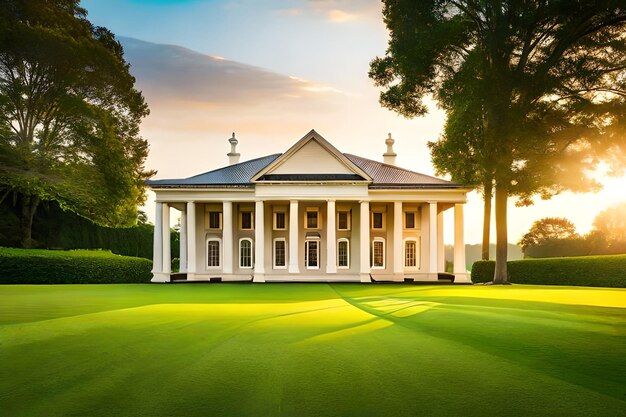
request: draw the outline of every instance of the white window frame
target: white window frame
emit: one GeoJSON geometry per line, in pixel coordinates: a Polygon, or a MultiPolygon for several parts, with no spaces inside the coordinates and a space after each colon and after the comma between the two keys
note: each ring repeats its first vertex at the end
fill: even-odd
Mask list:
{"type": "Polygon", "coordinates": [[[337,259],[336,261],[337,269],[350,269],[350,243],[348,238],[341,238],[337,240],[337,259]],[[340,266],[339,263],[339,244],[345,242],[347,246],[347,265],[345,266],[340,266]]]}
{"type": "Polygon", "coordinates": [[[273,239],[272,251],[272,255],[273,269],[287,269],[288,261],[288,249],[286,241],[286,239],[282,237],[281,238],[277,238],[273,239]],[[277,265],[276,262],[276,243],[281,240],[284,244],[285,256],[284,255],[285,260],[285,264],[283,265],[277,265]]]}
{"type": "Polygon", "coordinates": [[[405,210],[403,213],[403,220],[402,218],[403,224],[403,229],[406,230],[417,230],[418,228],[418,214],[417,210],[405,210]],[[412,228],[408,228],[406,224],[406,214],[408,213],[412,213],[414,217],[414,227],[412,228]]]}
{"type": "Polygon", "coordinates": [[[320,268],[320,239],[306,239],[305,242],[304,250],[305,260],[305,268],[309,270],[319,270],[320,268]],[[308,247],[311,242],[313,242],[317,243],[317,255],[316,257],[317,261],[317,265],[315,266],[309,266],[308,257],[308,247]]]}
{"type": "Polygon", "coordinates": [[[311,207],[311,208],[307,207],[304,212],[304,229],[309,230],[319,230],[322,228],[321,219],[319,208],[315,207],[311,207]],[[307,219],[309,211],[310,212],[315,212],[317,216],[317,227],[313,228],[308,227],[308,223],[307,219]]]}
{"type": "Polygon", "coordinates": [[[371,229],[379,231],[387,229],[386,228],[386,212],[381,210],[375,210],[371,212],[371,229]],[[374,214],[379,212],[382,216],[382,223],[381,228],[375,228],[374,225],[374,214]]]}
{"type": "Polygon", "coordinates": [[[336,220],[337,230],[343,231],[347,231],[351,230],[351,212],[348,210],[338,210],[336,214],[336,220]],[[339,227],[339,214],[342,213],[346,213],[347,217],[347,228],[343,229],[339,227]]]}
{"type": "Polygon", "coordinates": [[[254,211],[245,209],[247,210],[240,210],[239,213],[239,230],[244,231],[249,231],[254,230],[255,222],[255,220],[254,211]],[[243,212],[250,213],[251,217],[251,227],[249,228],[243,228],[243,212]]]}
{"type": "Polygon", "coordinates": [[[372,240],[371,249],[371,268],[374,269],[385,269],[386,267],[386,243],[384,238],[380,237],[376,237],[372,240]],[[382,251],[383,257],[382,261],[382,266],[375,266],[374,263],[375,255],[375,251],[374,247],[376,242],[381,242],[382,244],[382,251]]]}
{"type": "Polygon", "coordinates": [[[419,270],[421,267],[420,239],[416,237],[411,237],[403,240],[403,264],[405,269],[410,270],[419,270]],[[407,257],[406,246],[407,242],[413,242],[415,245],[415,265],[411,266],[407,265],[407,257]]]}
{"type": "Polygon", "coordinates": [[[206,230],[222,230],[223,228],[223,213],[222,211],[214,210],[210,210],[206,212],[206,230]],[[212,228],[211,225],[210,219],[211,213],[218,213],[219,215],[219,227],[217,228],[212,228]]]}
{"type": "Polygon", "coordinates": [[[239,239],[238,251],[239,263],[239,268],[242,269],[252,269],[254,266],[254,241],[250,238],[245,237],[247,238],[243,238],[239,239]],[[242,242],[247,240],[250,244],[250,266],[246,266],[242,265],[242,260],[243,260],[241,252],[242,248],[242,242]]]}
{"type": "Polygon", "coordinates": [[[273,212],[273,230],[278,230],[283,231],[287,230],[288,226],[288,221],[287,212],[284,210],[277,210],[273,212]],[[277,214],[281,212],[284,216],[284,227],[282,228],[278,228],[277,225],[277,214]]]}
{"type": "Polygon", "coordinates": [[[205,250],[206,256],[206,266],[207,270],[214,270],[221,269],[223,260],[222,258],[223,254],[223,248],[222,239],[218,237],[208,237],[206,240],[205,250]],[[218,255],[218,260],[219,264],[217,266],[213,265],[209,265],[209,253],[208,251],[209,243],[214,241],[218,242],[219,246],[218,255]]]}

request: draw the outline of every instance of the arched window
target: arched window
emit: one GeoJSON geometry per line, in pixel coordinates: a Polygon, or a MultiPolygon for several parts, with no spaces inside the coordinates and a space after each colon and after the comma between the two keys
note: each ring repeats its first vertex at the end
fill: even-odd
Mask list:
{"type": "Polygon", "coordinates": [[[340,238],[337,242],[337,269],[349,269],[350,265],[349,239],[345,238],[340,238]]]}
{"type": "Polygon", "coordinates": [[[239,267],[245,269],[249,269],[253,267],[253,244],[252,239],[248,238],[243,238],[239,240],[239,267]]]}
{"type": "Polygon", "coordinates": [[[371,267],[375,269],[385,269],[385,240],[377,236],[372,242],[372,246],[371,267]]]}
{"type": "Polygon", "coordinates": [[[221,239],[216,237],[212,237],[207,239],[207,268],[216,269],[221,267],[221,239]]]}
{"type": "Polygon", "coordinates": [[[307,269],[319,269],[319,262],[320,242],[319,238],[317,239],[309,239],[305,240],[305,265],[307,269]]]}

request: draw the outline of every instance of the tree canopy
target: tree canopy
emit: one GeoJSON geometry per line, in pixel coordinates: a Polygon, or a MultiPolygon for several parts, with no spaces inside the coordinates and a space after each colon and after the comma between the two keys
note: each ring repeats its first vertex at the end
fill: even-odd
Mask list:
{"type": "Polygon", "coordinates": [[[92,25],[77,0],[0,0],[0,184],[4,196],[12,192],[22,206],[23,245],[29,246],[32,218],[40,200],[54,200],[64,207],[104,225],[112,226],[133,224],[137,218],[137,205],[145,200],[143,182],[153,173],[145,171],[144,162],[148,153],[148,143],[139,136],[139,123],[150,112],[141,93],[134,88],[135,80],[129,72],[129,64],[124,60],[122,47],[109,30],[92,25]]]}
{"type": "MultiPolygon", "coordinates": [[[[416,2],[409,0],[385,0],[383,14],[390,36],[386,56],[373,59],[369,75],[383,90],[380,104],[408,117],[423,115],[427,110],[423,98],[432,94],[455,119],[472,118],[470,111],[480,110],[484,136],[478,144],[481,148],[474,156],[489,155],[495,187],[497,241],[495,282],[506,282],[507,212],[508,196],[517,195],[519,204],[530,204],[534,195],[547,198],[565,189],[587,191],[600,186],[586,174],[602,159],[610,162],[615,170],[623,172],[626,107],[626,11],[621,0],[548,0],[538,1],[516,0],[429,0],[416,2]]],[[[456,150],[473,142],[454,136],[452,142],[438,146],[456,150]]],[[[478,119],[467,124],[470,129],[481,124],[478,119]]],[[[474,163],[470,157],[460,162],[474,163]]],[[[450,135],[445,135],[443,141],[450,140],[450,135]]]]}
{"type": "Polygon", "coordinates": [[[523,235],[519,243],[525,254],[530,246],[535,246],[544,244],[550,241],[576,238],[580,237],[576,231],[576,227],[572,222],[565,218],[555,217],[548,217],[534,222],[529,232],[523,235]]]}

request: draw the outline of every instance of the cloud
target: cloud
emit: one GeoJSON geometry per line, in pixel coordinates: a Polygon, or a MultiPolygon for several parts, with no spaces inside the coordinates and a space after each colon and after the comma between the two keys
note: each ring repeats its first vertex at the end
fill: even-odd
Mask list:
{"type": "Polygon", "coordinates": [[[299,16],[303,14],[303,9],[291,8],[289,9],[281,9],[277,11],[280,15],[292,17],[297,16],[299,16]]]}
{"type": "Polygon", "coordinates": [[[341,23],[350,21],[358,19],[358,14],[352,14],[339,9],[333,9],[327,12],[327,17],[329,21],[337,23],[341,23]]]}
{"type": "Polygon", "coordinates": [[[302,104],[311,105],[305,102],[304,96],[314,93],[341,94],[343,92],[333,87],[322,85],[296,77],[290,77],[261,68],[232,61],[220,56],[205,55],[179,46],[156,44],[135,39],[121,37],[126,59],[131,63],[131,72],[136,77],[138,86],[144,93],[151,105],[161,105],[167,101],[169,106],[185,97],[186,107],[195,107],[190,103],[209,104],[213,107],[240,107],[244,106],[255,107],[281,104],[289,97],[289,105],[294,105],[294,98],[303,97],[302,104]]]}
{"type": "Polygon", "coordinates": [[[374,20],[379,23],[381,17],[381,11],[382,7],[379,1],[373,0],[304,0],[300,7],[285,9],[279,9],[278,13],[284,16],[292,17],[303,16],[313,16],[334,23],[343,23],[360,20],[374,20]]]}

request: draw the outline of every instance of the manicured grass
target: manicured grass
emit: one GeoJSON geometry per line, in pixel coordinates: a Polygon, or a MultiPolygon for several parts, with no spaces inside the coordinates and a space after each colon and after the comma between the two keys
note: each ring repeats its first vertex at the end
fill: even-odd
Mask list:
{"type": "Polygon", "coordinates": [[[263,285],[213,284],[205,285],[176,285],[0,286],[0,415],[15,416],[414,416],[422,415],[463,416],[623,416],[626,406],[626,290],[572,287],[509,286],[505,287],[464,287],[385,285],[269,284],[263,285]]]}

